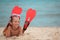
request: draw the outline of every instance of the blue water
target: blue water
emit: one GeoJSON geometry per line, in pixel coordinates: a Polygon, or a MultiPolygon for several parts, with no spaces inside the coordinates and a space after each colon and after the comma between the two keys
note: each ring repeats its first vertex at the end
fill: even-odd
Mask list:
{"type": "Polygon", "coordinates": [[[36,16],[34,19],[30,24],[29,26],[38,26],[38,27],[42,26],[46,27],[44,26],[60,26],[60,0],[0,0],[0,27],[5,26],[6,26],[9,20],[10,14],[11,16],[11,12],[13,8],[13,7],[17,5],[23,8],[23,11],[21,15],[20,14],[21,18],[20,21],[20,25],[23,26],[24,24],[25,19],[26,15],[26,11],[30,8],[36,9],[36,13],[37,11],[36,16]]]}

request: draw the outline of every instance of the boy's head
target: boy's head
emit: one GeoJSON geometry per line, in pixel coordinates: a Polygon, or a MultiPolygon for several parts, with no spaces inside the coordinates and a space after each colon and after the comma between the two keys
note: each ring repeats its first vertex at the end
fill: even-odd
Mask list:
{"type": "Polygon", "coordinates": [[[20,22],[20,17],[15,15],[13,16],[11,16],[11,20],[10,21],[13,27],[16,28],[19,26],[20,22]]]}

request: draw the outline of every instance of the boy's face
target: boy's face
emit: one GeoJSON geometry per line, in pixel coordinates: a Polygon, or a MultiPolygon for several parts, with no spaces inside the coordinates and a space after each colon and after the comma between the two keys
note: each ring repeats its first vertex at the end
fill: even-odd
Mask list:
{"type": "Polygon", "coordinates": [[[13,17],[12,24],[13,27],[16,28],[19,26],[20,22],[20,21],[19,17],[13,17]]]}

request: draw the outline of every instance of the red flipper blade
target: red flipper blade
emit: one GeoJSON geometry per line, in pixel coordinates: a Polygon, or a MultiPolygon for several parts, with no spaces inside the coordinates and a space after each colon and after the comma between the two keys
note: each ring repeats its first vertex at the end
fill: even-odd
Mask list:
{"type": "Polygon", "coordinates": [[[18,6],[15,6],[12,11],[12,14],[16,14],[20,15],[22,11],[22,8],[18,6]]]}
{"type": "Polygon", "coordinates": [[[30,21],[31,22],[36,15],[36,10],[34,10],[31,8],[27,10],[26,17],[26,21],[30,21]]]}

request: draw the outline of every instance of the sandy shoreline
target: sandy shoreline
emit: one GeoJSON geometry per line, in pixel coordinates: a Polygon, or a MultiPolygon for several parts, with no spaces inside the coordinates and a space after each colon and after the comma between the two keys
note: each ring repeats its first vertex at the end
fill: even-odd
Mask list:
{"type": "Polygon", "coordinates": [[[55,27],[28,27],[28,29],[26,30],[24,35],[22,36],[17,37],[5,38],[2,33],[2,32],[4,28],[5,27],[1,27],[0,30],[0,40],[60,40],[60,28],[58,27],[59,28],[55,27]]]}

